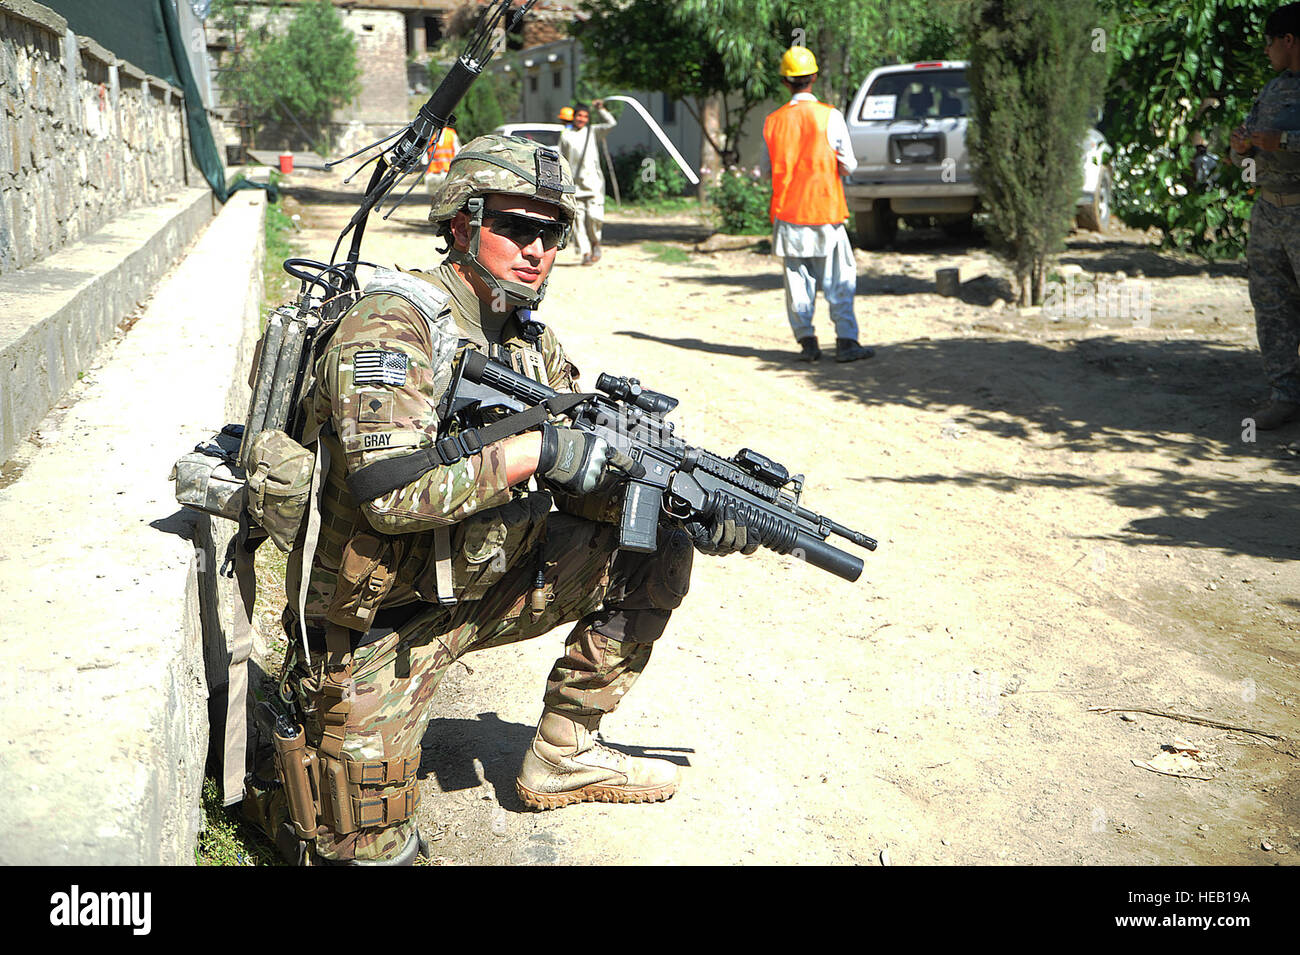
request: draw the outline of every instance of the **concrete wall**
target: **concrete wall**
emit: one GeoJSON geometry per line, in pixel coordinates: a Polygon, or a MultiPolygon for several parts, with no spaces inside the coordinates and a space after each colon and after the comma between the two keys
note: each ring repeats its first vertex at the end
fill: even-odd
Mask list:
{"type": "MultiPolygon", "coordinates": [[[[199,799],[209,739],[209,698],[221,697],[235,595],[217,569],[234,524],[198,518],[177,506],[167,475],[174,460],[228,421],[243,421],[248,392],[245,382],[260,305],[264,193],[245,191],[233,195],[174,271],[155,287],[152,300],[129,331],[103,351],[65,404],[39,424],[39,444],[26,443],[0,476],[0,599],[6,615],[0,638],[0,865],[192,865],[200,820],[199,799]]],[[[155,240],[151,230],[121,235],[121,243],[141,247],[155,240]]]]}
{"type": "Polygon", "coordinates": [[[69,33],[65,20],[50,9],[27,0],[0,0],[0,207],[0,275],[20,269],[90,233],[124,210],[156,202],[188,185],[204,185],[191,159],[181,91],[125,62],[95,42],[69,33]]]}

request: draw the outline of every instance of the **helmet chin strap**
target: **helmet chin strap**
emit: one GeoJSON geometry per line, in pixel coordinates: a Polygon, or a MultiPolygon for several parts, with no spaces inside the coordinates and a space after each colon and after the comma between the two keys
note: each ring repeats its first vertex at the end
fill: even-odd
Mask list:
{"type": "Polygon", "coordinates": [[[512,308],[536,308],[544,296],[549,278],[549,274],[537,290],[523,283],[500,279],[488,271],[478,259],[484,207],[482,196],[469,199],[465,207],[469,217],[470,232],[468,250],[462,253],[453,249],[448,257],[451,262],[465,262],[484,283],[493,296],[495,306],[498,300],[507,307],[499,310],[508,311],[512,308]]]}

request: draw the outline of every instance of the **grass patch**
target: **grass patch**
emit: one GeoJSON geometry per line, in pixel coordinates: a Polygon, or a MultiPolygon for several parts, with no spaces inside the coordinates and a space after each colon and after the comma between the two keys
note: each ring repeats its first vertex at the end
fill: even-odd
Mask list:
{"type": "Polygon", "coordinates": [[[716,269],[717,265],[699,260],[688,252],[678,247],[662,243],[646,242],[641,245],[642,251],[652,256],[656,262],[668,265],[685,265],[697,268],[710,269],[716,269]]]}
{"type": "MultiPolygon", "coordinates": [[[[292,201],[281,193],[280,201],[268,203],[264,223],[265,254],[263,264],[263,284],[265,301],[269,307],[289,302],[295,297],[299,283],[283,270],[282,264],[285,259],[294,255],[296,250],[290,237],[297,229],[286,204],[292,201]]],[[[272,182],[280,174],[272,171],[272,182]]]]}
{"type": "Polygon", "coordinates": [[[648,242],[642,244],[642,250],[648,254],[654,257],[655,261],[665,264],[689,264],[691,259],[690,254],[679,248],[661,243],[654,243],[648,242]]]}
{"type": "Polygon", "coordinates": [[[238,807],[222,807],[218,782],[212,777],[206,777],[203,784],[201,806],[205,826],[199,834],[195,854],[196,864],[202,866],[266,866],[283,864],[274,848],[263,835],[240,818],[238,807]]]}
{"type": "Polygon", "coordinates": [[[691,214],[704,215],[706,210],[697,197],[689,196],[673,196],[656,199],[642,200],[635,202],[626,201],[613,207],[618,211],[626,214],[662,215],[691,214]]]}

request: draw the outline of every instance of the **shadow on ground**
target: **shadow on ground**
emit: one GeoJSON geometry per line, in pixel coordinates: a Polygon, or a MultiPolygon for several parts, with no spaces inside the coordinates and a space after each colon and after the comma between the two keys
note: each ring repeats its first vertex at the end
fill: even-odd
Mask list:
{"type": "MultiPolygon", "coordinates": [[[[307,186],[281,186],[281,192],[305,204],[346,205],[358,207],[365,193],[364,182],[357,181],[354,189],[332,190],[323,189],[307,186]]],[[[423,199],[427,205],[427,194],[423,199]]]]}
{"type": "MultiPolygon", "coordinates": [[[[795,371],[807,376],[808,385],[858,403],[865,415],[878,406],[899,405],[929,413],[921,426],[934,426],[930,413],[951,413],[944,425],[958,441],[963,430],[974,430],[1010,441],[1051,439],[1048,450],[1142,455],[1102,477],[1053,472],[1025,477],[1003,472],[937,472],[892,479],[866,474],[859,480],[988,487],[1012,496],[1029,486],[1097,489],[1122,507],[1146,512],[1112,539],[1129,544],[1179,544],[1282,559],[1300,558],[1295,481],[1206,476],[1207,464],[1247,458],[1259,469],[1279,465],[1300,474],[1300,462],[1284,446],[1300,438],[1300,424],[1272,433],[1251,434],[1243,422],[1251,405],[1242,397],[1259,383],[1258,357],[1242,349],[1203,341],[1134,341],[1110,336],[1052,345],[1021,340],[961,339],[916,340],[879,347],[873,360],[848,364],[795,362],[793,352],[623,330],[615,333],[665,345],[758,362],[761,370],[795,371]]],[[[1008,469],[1018,471],[1014,449],[1008,445],[1008,469]]]]}
{"type": "MultiPolygon", "coordinates": [[[[483,779],[493,787],[503,808],[513,812],[529,811],[519,799],[515,789],[515,780],[525,752],[531,743],[535,732],[535,726],[502,721],[495,712],[483,712],[475,719],[436,718],[431,721],[422,741],[423,753],[419,776],[433,775],[440,789],[447,792],[477,788],[480,784],[476,760],[482,765],[483,779]]],[[[618,743],[616,748],[631,755],[656,757],[684,766],[690,765],[689,755],[694,749],[667,747],[642,747],[618,743]]]]}
{"type": "Polygon", "coordinates": [[[627,245],[647,241],[693,243],[701,241],[714,231],[711,227],[685,218],[672,220],[622,218],[605,222],[602,232],[602,243],[611,246],[627,245]]]}

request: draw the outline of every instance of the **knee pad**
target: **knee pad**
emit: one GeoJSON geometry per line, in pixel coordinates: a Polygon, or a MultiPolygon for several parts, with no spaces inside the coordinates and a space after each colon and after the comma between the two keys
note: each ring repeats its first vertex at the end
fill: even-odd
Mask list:
{"type": "Polygon", "coordinates": [[[605,601],[609,610],[649,610],[670,611],[679,607],[688,591],[694,556],[694,549],[689,536],[678,528],[666,534],[658,550],[651,554],[633,554],[624,551],[619,555],[629,562],[623,568],[615,567],[615,571],[624,570],[624,583],[619,594],[613,594],[605,601]]]}
{"type": "Polygon", "coordinates": [[[597,633],[619,643],[638,644],[650,643],[659,638],[665,630],[670,616],[670,611],[654,609],[620,609],[609,610],[600,616],[591,628],[597,633]]]}
{"type": "Polygon", "coordinates": [[[599,616],[593,629],[615,640],[632,643],[649,643],[659,638],[666,628],[671,611],[679,607],[688,592],[694,557],[694,549],[688,534],[676,528],[668,534],[658,550],[651,555],[623,553],[636,564],[627,568],[626,581],[621,593],[611,595],[606,601],[604,613],[599,616]]]}

